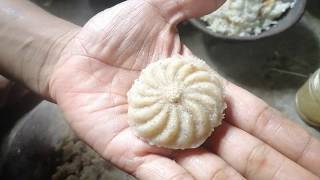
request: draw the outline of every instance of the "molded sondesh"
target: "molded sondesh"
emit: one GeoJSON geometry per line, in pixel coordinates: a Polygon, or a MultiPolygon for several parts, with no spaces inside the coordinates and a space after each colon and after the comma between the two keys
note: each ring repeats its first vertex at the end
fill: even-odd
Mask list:
{"type": "Polygon", "coordinates": [[[149,65],[142,71],[140,76],[134,83],[128,94],[129,109],[128,107],[129,124],[136,135],[150,144],[162,147],[174,149],[186,149],[199,147],[211,134],[214,128],[220,125],[224,116],[223,112],[226,107],[223,95],[223,84],[218,74],[215,72],[203,61],[194,57],[186,57],[179,56],[158,61],[149,65]]]}

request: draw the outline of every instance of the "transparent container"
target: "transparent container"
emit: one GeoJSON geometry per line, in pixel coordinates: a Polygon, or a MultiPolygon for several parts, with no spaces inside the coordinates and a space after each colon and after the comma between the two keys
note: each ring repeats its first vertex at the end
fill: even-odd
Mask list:
{"type": "Polygon", "coordinates": [[[313,126],[320,127],[320,69],[318,69],[309,79],[298,91],[296,95],[296,105],[297,111],[299,114],[304,120],[304,121],[313,126]]]}

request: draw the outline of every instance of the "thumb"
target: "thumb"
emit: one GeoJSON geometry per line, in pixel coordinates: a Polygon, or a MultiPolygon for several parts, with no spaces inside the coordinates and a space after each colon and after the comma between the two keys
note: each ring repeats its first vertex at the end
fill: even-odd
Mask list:
{"type": "Polygon", "coordinates": [[[220,7],[226,0],[144,0],[147,2],[151,5],[158,9],[163,17],[170,23],[175,24],[177,24],[182,21],[188,19],[202,16],[214,11],[220,7]]]}

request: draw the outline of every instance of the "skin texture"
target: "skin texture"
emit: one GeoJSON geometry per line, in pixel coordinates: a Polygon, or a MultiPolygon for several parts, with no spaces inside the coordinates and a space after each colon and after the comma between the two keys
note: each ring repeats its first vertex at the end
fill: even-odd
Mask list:
{"type": "MultiPolygon", "coordinates": [[[[106,159],[140,179],[262,179],[306,179],[311,180],[320,178],[320,143],[303,129],[266,104],[261,100],[240,87],[226,81],[226,98],[228,106],[225,123],[207,140],[204,146],[193,150],[177,151],[153,147],[135,137],[128,127],[127,118],[127,103],[126,94],[133,82],[138,76],[141,69],[151,62],[176,54],[191,55],[190,51],[181,43],[175,26],[183,20],[192,17],[203,15],[217,8],[222,2],[211,0],[131,0],[104,11],[93,17],[83,28],[73,27],[64,29],[58,41],[49,41],[56,46],[42,53],[49,54],[47,58],[38,58],[43,67],[38,67],[39,62],[31,64],[40,69],[40,75],[45,78],[35,77],[37,84],[33,78],[23,81],[24,77],[33,77],[26,71],[24,76],[16,71],[15,66],[11,66],[13,62],[23,67],[23,62],[11,55],[2,56],[0,52],[0,68],[6,71],[7,76],[24,83],[36,92],[58,104],[72,128],[80,137],[106,159]],[[2,60],[11,57],[11,61],[2,60]]],[[[61,22],[60,26],[68,26],[62,20],[54,19],[54,21],[61,22]]],[[[21,4],[25,1],[13,1],[21,4]]],[[[7,47],[11,44],[9,40],[7,47]]]]}

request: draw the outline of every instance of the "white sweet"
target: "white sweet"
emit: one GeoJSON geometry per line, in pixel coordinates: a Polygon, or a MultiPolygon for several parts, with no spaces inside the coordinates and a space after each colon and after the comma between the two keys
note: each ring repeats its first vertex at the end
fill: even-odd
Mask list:
{"type": "Polygon", "coordinates": [[[272,25],[278,24],[277,19],[295,4],[291,2],[284,2],[281,0],[227,0],[219,9],[212,13],[201,18],[208,23],[208,28],[214,32],[226,35],[233,36],[242,36],[257,35],[261,33],[262,31],[270,29],[272,25]]]}
{"type": "Polygon", "coordinates": [[[223,117],[223,112],[226,107],[223,95],[223,87],[222,82],[217,74],[203,61],[193,57],[183,57],[179,56],[158,61],[147,66],[141,73],[139,79],[137,79],[128,93],[128,97],[129,109],[128,108],[129,123],[136,135],[149,143],[149,144],[172,149],[183,149],[199,147],[211,134],[214,128],[220,125],[223,117]]]}

